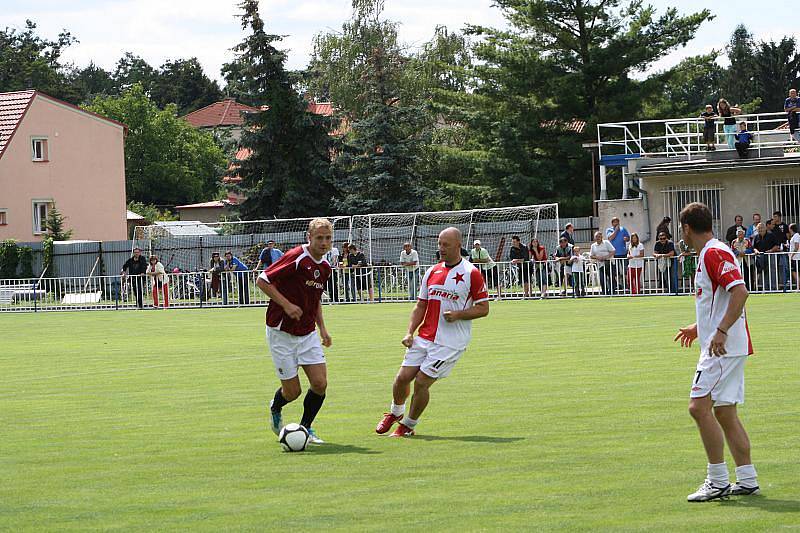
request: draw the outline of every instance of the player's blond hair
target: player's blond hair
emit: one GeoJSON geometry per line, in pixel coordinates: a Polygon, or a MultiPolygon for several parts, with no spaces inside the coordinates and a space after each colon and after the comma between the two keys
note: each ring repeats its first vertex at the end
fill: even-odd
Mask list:
{"type": "Polygon", "coordinates": [[[333,224],[326,218],[314,218],[309,222],[308,229],[308,234],[311,235],[317,230],[322,228],[326,228],[333,233],[333,224]]]}

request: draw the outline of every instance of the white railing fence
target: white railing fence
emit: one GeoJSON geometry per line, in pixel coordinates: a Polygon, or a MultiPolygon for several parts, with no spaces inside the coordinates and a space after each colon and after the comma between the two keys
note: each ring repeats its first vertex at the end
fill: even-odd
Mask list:
{"type": "MultiPolygon", "coordinates": [[[[4,280],[0,284],[0,312],[12,312],[154,308],[157,298],[159,308],[179,308],[265,306],[269,301],[255,284],[259,271],[245,271],[216,275],[206,272],[170,274],[160,288],[145,276],[110,276],[4,280]]],[[[504,261],[483,272],[491,296],[499,300],[571,297],[618,297],[693,294],[696,257],[689,256],[681,258],[645,258],[640,268],[634,269],[627,259],[613,259],[603,264],[585,260],[582,272],[571,272],[556,260],[515,264],[504,261]]],[[[336,269],[323,297],[323,304],[406,302],[415,300],[424,267],[410,272],[401,266],[369,266],[360,268],[336,269]]],[[[800,254],[773,253],[742,256],[740,262],[748,289],[756,293],[799,292],[800,254]]]]}

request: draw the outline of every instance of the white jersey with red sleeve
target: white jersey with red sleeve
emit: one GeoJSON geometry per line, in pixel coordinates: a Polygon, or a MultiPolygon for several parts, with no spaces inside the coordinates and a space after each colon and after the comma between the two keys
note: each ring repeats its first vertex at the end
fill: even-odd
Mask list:
{"type": "Polygon", "coordinates": [[[443,313],[447,311],[458,311],[466,309],[479,302],[488,301],[488,294],[485,282],[479,270],[471,263],[463,259],[458,264],[450,267],[441,262],[429,268],[422,279],[419,295],[419,299],[428,302],[424,319],[417,334],[422,338],[443,346],[459,350],[466,349],[471,336],[471,320],[445,321],[443,313]]]}
{"type": "MultiPolygon", "coordinates": [[[[709,350],[711,341],[728,308],[730,300],[730,290],[735,286],[744,284],[741,271],[733,253],[728,246],[717,239],[711,239],[700,252],[695,278],[698,339],[701,347],[701,357],[711,357],[709,350]]],[[[728,330],[725,348],[729,357],[753,354],[753,350],[744,312],[728,330]]]]}

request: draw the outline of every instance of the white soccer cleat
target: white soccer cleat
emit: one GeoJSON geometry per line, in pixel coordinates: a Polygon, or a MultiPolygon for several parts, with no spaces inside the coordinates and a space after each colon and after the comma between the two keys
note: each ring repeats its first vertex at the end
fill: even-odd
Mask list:
{"type": "Polygon", "coordinates": [[[309,444],[320,445],[325,443],[325,441],[318,436],[315,431],[311,428],[307,428],[308,434],[308,442],[309,444]]]}
{"type": "Polygon", "coordinates": [[[692,502],[704,502],[727,497],[731,492],[731,485],[729,484],[723,487],[717,487],[712,484],[707,478],[703,484],[699,487],[697,491],[687,496],[687,501],[692,502]]]}
{"type": "Polygon", "coordinates": [[[760,495],[760,490],[759,486],[751,487],[746,487],[742,486],[738,483],[733,484],[730,490],[730,495],[738,496],[741,495],[747,496],[748,495],[760,495]]]}

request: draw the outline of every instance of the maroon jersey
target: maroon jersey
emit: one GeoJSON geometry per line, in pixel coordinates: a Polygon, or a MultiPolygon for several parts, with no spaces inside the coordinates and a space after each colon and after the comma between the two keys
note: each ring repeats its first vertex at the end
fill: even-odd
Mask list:
{"type": "Polygon", "coordinates": [[[307,335],[315,330],[316,325],[315,321],[319,307],[319,303],[327,281],[331,274],[331,268],[326,259],[316,260],[308,253],[307,244],[292,249],[258,276],[274,286],[287,300],[302,309],[302,315],[299,320],[293,320],[286,315],[282,307],[274,301],[270,301],[266,314],[266,326],[278,328],[282,331],[297,336],[307,335]]]}

